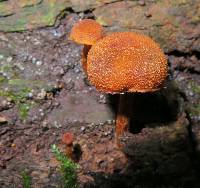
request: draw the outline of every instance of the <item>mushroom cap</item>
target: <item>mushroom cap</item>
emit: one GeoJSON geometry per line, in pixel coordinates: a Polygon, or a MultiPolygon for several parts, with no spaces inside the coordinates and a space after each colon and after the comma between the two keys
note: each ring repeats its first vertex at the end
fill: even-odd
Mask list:
{"type": "Polygon", "coordinates": [[[165,56],[159,45],[147,36],[141,34],[137,34],[132,32],[116,32],[108,35],[97,42],[89,51],[87,61],[87,65],[88,77],[90,81],[97,89],[101,91],[110,93],[135,92],[150,92],[160,89],[167,75],[167,61],[165,56]]]}
{"type": "Polygon", "coordinates": [[[66,133],[64,133],[62,137],[62,142],[67,145],[72,145],[73,144],[74,136],[72,133],[68,132],[66,133]]]}
{"type": "Polygon", "coordinates": [[[94,20],[90,19],[84,19],[74,25],[71,31],[69,39],[73,40],[78,43],[88,45],[93,45],[95,44],[97,40],[101,39],[104,35],[104,31],[102,26],[94,20]]]}

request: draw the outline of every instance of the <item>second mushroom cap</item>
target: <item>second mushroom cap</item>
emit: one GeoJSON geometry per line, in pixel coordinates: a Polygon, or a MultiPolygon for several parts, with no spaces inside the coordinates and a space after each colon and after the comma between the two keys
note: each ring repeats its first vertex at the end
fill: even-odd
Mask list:
{"type": "Polygon", "coordinates": [[[104,36],[104,30],[102,26],[94,20],[90,19],[84,19],[74,25],[71,31],[70,36],[69,38],[74,41],[81,44],[90,45],[94,45],[96,42],[97,41],[104,36]]]}

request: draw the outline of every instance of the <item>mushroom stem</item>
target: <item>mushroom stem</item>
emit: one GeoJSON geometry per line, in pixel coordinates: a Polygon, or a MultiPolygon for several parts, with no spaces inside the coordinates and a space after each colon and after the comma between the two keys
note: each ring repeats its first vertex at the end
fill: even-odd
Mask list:
{"type": "Polygon", "coordinates": [[[90,45],[84,45],[82,53],[82,65],[83,69],[87,75],[87,56],[89,51],[92,46],[90,45]]]}
{"type": "Polygon", "coordinates": [[[66,145],[66,153],[67,157],[68,157],[73,160],[73,143],[71,144],[66,145]]]}
{"type": "Polygon", "coordinates": [[[118,110],[116,119],[116,123],[115,140],[116,144],[119,148],[123,146],[120,143],[120,137],[124,132],[128,131],[130,121],[131,111],[132,102],[131,97],[129,94],[125,93],[126,94],[120,94],[118,110]]]}

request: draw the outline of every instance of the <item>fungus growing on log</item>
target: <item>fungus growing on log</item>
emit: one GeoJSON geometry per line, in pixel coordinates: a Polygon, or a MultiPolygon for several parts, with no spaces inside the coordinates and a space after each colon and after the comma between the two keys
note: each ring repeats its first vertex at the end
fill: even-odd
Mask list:
{"type": "Polygon", "coordinates": [[[92,45],[93,45],[100,39],[104,36],[104,32],[103,27],[94,20],[90,19],[84,19],[74,25],[71,31],[69,39],[70,39],[80,44],[84,44],[84,46],[82,54],[82,65],[85,72],[87,73],[87,67],[86,62],[87,64],[87,55],[92,45]]]}
{"type": "Polygon", "coordinates": [[[117,118],[116,116],[116,143],[120,146],[119,140],[119,136],[123,134],[128,128],[129,123],[130,107],[131,104],[127,101],[127,95],[121,93],[130,92],[140,92],[142,93],[155,91],[161,88],[166,78],[167,74],[167,61],[165,56],[159,45],[150,38],[144,35],[138,34],[131,32],[115,32],[117,33],[112,33],[106,36],[93,45],[88,53],[87,60],[87,69],[88,77],[91,83],[100,91],[114,94],[119,92],[120,96],[117,118]]]}

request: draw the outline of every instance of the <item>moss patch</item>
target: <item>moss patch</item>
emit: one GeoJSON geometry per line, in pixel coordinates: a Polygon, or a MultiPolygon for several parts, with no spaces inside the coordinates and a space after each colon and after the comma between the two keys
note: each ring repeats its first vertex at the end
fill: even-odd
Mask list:
{"type": "Polygon", "coordinates": [[[34,29],[40,27],[51,26],[54,24],[57,17],[60,13],[62,11],[68,7],[70,6],[70,4],[69,0],[49,0],[37,1],[39,0],[32,1],[28,1],[20,0],[15,2],[16,6],[12,6],[12,5],[11,1],[1,2],[0,3],[0,16],[5,16],[0,19],[0,30],[6,32],[21,31],[29,29],[34,29]]]}
{"type": "Polygon", "coordinates": [[[22,90],[21,90],[18,92],[14,92],[10,90],[9,91],[1,90],[0,92],[0,96],[3,96],[8,98],[14,103],[15,103],[19,112],[19,115],[22,120],[25,120],[28,114],[30,107],[31,109],[32,104],[31,102],[27,100],[28,93],[32,90],[27,88],[22,90]]]}

